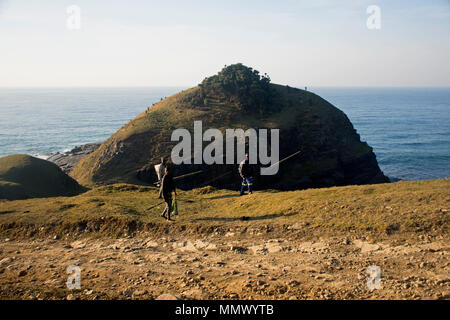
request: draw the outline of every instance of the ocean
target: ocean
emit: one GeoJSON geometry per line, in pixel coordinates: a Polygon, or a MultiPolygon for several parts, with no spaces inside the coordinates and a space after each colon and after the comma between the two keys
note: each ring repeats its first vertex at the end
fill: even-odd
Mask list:
{"type": "MultiPolygon", "coordinates": [[[[373,147],[382,171],[392,179],[420,180],[450,177],[450,88],[321,88],[307,88],[322,97],[346,113],[363,140],[373,147]]],[[[35,156],[58,152],[65,152],[77,146],[88,143],[104,141],[117,130],[154,103],[185,88],[174,87],[138,88],[0,88],[0,156],[17,153],[27,153],[35,156]]]]}

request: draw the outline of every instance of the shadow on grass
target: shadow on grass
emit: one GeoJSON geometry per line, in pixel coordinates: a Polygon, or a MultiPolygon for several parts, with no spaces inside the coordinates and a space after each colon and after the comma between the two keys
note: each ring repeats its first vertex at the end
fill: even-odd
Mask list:
{"type": "Polygon", "coordinates": [[[205,199],[207,200],[214,200],[218,199],[233,198],[239,197],[239,194],[234,194],[236,195],[228,195],[216,196],[208,198],[205,199]]]}
{"type": "Polygon", "coordinates": [[[5,214],[14,213],[17,211],[13,210],[8,210],[6,211],[0,211],[0,215],[5,214]]]}
{"type": "Polygon", "coordinates": [[[264,216],[250,217],[246,216],[238,217],[207,217],[194,219],[193,221],[197,222],[204,221],[219,221],[223,222],[244,221],[254,221],[272,219],[280,217],[290,217],[299,214],[298,212],[292,212],[294,213],[285,214],[281,213],[262,215],[264,216]]]}

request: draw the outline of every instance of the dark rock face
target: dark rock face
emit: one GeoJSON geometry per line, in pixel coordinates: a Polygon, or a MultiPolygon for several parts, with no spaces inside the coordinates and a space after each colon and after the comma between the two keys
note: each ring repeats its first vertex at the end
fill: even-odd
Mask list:
{"type": "Polygon", "coordinates": [[[82,158],[91,153],[95,151],[102,143],[90,143],[92,144],[87,144],[77,147],[66,153],[56,153],[51,156],[46,160],[54,163],[60,167],[68,175],[72,170],[82,158]]]}
{"type": "MultiPolygon", "coordinates": [[[[263,176],[259,174],[260,165],[253,165],[254,179],[254,189],[259,190],[264,189],[293,190],[309,188],[384,183],[390,180],[380,171],[375,155],[367,144],[358,142],[366,151],[354,157],[349,156],[339,150],[339,143],[335,141],[330,145],[322,145],[320,149],[315,151],[313,147],[308,148],[299,141],[299,133],[295,130],[281,131],[280,136],[288,138],[280,140],[280,161],[301,149],[301,153],[290,158],[280,164],[278,174],[271,176],[263,176]]],[[[177,181],[177,186],[183,189],[189,189],[201,187],[208,185],[218,188],[239,189],[241,181],[238,171],[238,165],[175,165],[175,176],[182,176],[194,172],[203,171],[177,181]]],[[[158,180],[152,164],[148,164],[137,171],[137,177],[140,181],[151,183],[158,180]]],[[[360,137],[355,133],[355,139],[360,137]]]]}
{"type": "MultiPolygon", "coordinates": [[[[81,183],[88,185],[97,185],[121,182],[143,184],[152,183],[157,180],[153,166],[159,162],[161,156],[170,157],[172,149],[178,142],[171,142],[171,135],[174,129],[185,128],[193,135],[193,121],[203,121],[203,132],[209,128],[218,128],[223,134],[225,129],[274,128],[280,129],[280,160],[300,150],[301,153],[282,163],[278,173],[273,176],[258,176],[259,171],[256,165],[255,185],[256,189],[273,189],[288,190],[305,188],[389,182],[378,166],[375,155],[368,144],[360,141],[360,137],[347,117],[343,112],[313,93],[298,89],[269,83],[269,77],[258,81],[258,76],[242,66],[236,66],[198,86],[184,91],[160,101],[124,126],[92,153],[82,159],[70,174],[81,183]],[[243,74],[243,85],[233,79],[243,74]],[[258,99],[264,90],[264,99],[258,99]]],[[[188,189],[209,185],[219,188],[239,188],[241,180],[238,173],[238,165],[198,165],[185,164],[175,166],[175,177],[202,170],[202,172],[177,181],[177,187],[188,189]]],[[[203,148],[209,143],[204,141],[203,148]]]]}
{"type": "MultiPolygon", "coordinates": [[[[372,153],[364,156],[349,163],[343,164],[334,169],[313,174],[299,176],[286,174],[292,165],[288,161],[294,162],[301,165],[303,156],[300,154],[280,165],[279,173],[273,176],[261,176],[259,173],[259,166],[254,164],[254,190],[268,189],[285,190],[294,190],[310,188],[352,185],[373,184],[390,182],[388,178],[380,171],[374,154],[372,153]]],[[[222,188],[239,190],[241,182],[237,165],[179,165],[175,167],[175,176],[183,176],[192,173],[196,173],[194,175],[179,179],[176,182],[178,188],[185,189],[190,189],[202,187],[209,185],[219,189],[222,188]]],[[[150,184],[158,180],[152,165],[142,168],[137,171],[137,177],[140,181],[145,182],[150,184]]]]}

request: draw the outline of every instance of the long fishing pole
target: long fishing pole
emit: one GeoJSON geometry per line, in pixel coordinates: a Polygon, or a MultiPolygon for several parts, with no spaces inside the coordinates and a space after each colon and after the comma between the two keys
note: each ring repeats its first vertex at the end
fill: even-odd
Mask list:
{"type": "MultiPolygon", "coordinates": [[[[282,159],[269,167],[268,168],[272,167],[273,166],[281,163],[291,158],[300,153],[302,152],[300,150],[282,159]]],[[[225,173],[204,183],[201,185],[204,186],[221,178],[233,172],[234,171],[229,171],[225,173]]]]}
{"type": "Polygon", "coordinates": [[[221,175],[206,182],[201,185],[204,186],[205,186],[212,182],[213,182],[233,172],[234,171],[229,171],[221,175]]]}
{"type": "Polygon", "coordinates": [[[190,176],[203,172],[203,170],[200,170],[198,171],[186,174],[179,176],[173,178],[173,180],[177,180],[190,176]]]}
{"type": "MultiPolygon", "coordinates": [[[[267,168],[271,168],[272,166],[280,164],[285,161],[291,158],[300,153],[301,153],[301,150],[298,151],[284,158],[273,164],[269,167],[267,168]]],[[[210,180],[203,184],[204,185],[206,185],[223,177],[233,172],[234,171],[229,171],[225,173],[211,180],[210,180]]],[[[201,169],[200,171],[198,171],[190,173],[173,178],[174,180],[176,179],[180,179],[189,176],[197,174],[203,172],[201,169]]],[[[162,202],[160,203],[159,203],[146,209],[147,211],[159,206],[165,203],[166,202],[162,202]]]]}
{"type": "Polygon", "coordinates": [[[300,150],[290,155],[289,156],[282,159],[268,167],[265,169],[268,169],[285,161],[291,158],[300,153],[302,152],[300,150]]]}
{"type": "Polygon", "coordinates": [[[148,211],[165,203],[166,202],[163,202],[159,203],[150,207],[145,210],[148,211]]]}
{"type": "MultiPolygon", "coordinates": [[[[190,176],[203,172],[203,170],[200,170],[198,171],[186,174],[179,176],[173,178],[173,180],[177,180],[190,176]]],[[[152,184],[157,184],[161,182],[159,181],[155,182],[152,184]]]]}

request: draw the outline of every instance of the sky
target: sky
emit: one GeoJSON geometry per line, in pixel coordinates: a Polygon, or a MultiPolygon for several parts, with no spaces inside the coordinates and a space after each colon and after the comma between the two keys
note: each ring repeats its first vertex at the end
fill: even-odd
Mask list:
{"type": "Polygon", "coordinates": [[[127,1],[99,0],[0,0],[0,86],[16,87],[75,86],[89,87],[94,86],[195,86],[206,77],[217,73],[223,66],[239,62],[270,75],[272,82],[299,87],[326,86],[450,86],[450,0],[341,0],[279,0],[275,1],[253,0],[157,1],[131,0],[127,1]],[[379,29],[368,29],[367,20],[373,21],[373,11],[366,12],[371,5],[379,7],[379,29]],[[80,9],[80,25],[73,24],[78,16],[67,9],[74,5],[80,9]]]}

